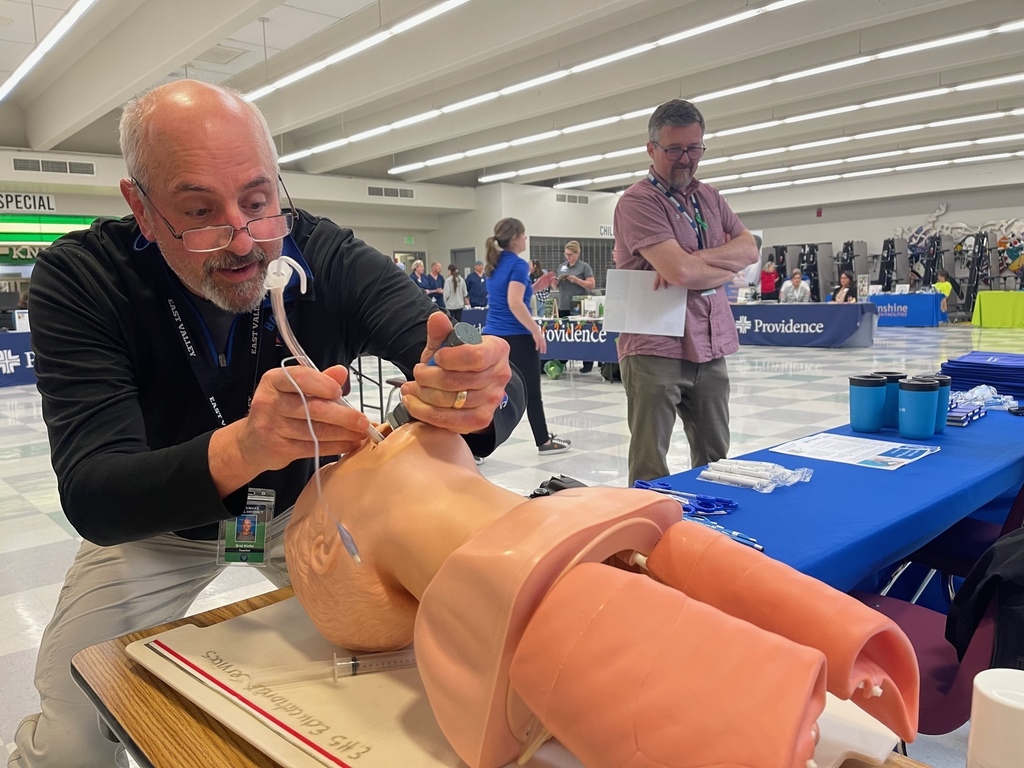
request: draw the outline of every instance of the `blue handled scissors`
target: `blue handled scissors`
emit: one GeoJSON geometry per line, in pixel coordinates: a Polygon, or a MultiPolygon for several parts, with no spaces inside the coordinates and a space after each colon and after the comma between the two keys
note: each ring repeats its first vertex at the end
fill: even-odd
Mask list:
{"type": "Polygon", "coordinates": [[[639,489],[648,490],[667,495],[675,499],[684,506],[684,512],[688,511],[685,507],[690,507],[693,514],[708,514],[722,511],[728,508],[714,502],[715,497],[701,496],[690,494],[685,494],[672,488],[667,483],[659,481],[636,480],[633,486],[639,489]]]}

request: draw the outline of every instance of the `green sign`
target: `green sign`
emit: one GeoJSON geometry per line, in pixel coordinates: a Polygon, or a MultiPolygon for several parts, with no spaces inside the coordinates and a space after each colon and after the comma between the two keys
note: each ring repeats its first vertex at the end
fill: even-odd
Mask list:
{"type": "Polygon", "coordinates": [[[411,245],[415,244],[415,237],[413,236],[405,236],[404,239],[404,243],[407,245],[411,245]]]}

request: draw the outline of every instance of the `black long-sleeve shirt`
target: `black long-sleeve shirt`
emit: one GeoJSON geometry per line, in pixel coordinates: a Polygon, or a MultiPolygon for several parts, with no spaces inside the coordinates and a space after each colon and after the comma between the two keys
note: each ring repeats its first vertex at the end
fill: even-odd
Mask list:
{"type": "MultiPolygon", "coordinates": [[[[225,355],[221,356],[191,296],[170,271],[156,245],[145,240],[132,216],[120,220],[98,219],[90,229],[68,234],[40,254],[32,276],[33,342],[38,383],[63,510],[82,537],[105,546],[174,530],[186,538],[215,539],[218,522],[243,512],[246,487],[221,500],[209,471],[208,446],[213,431],[221,425],[218,409],[226,424],[243,417],[260,375],[290,354],[277,338],[268,301],[260,313],[236,316],[225,355]],[[184,333],[171,309],[177,309],[184,333]]],[[[363,352],[391,360],[409,377],[425,346],[427,318],[437,307],[385,256],[330,221],[300,211],[285,251],[305,262],[310,285],[304,295],[291,285],[285,295],[289,324],[306,352],[321,369],[337,364],[347,365],[363,352]]],[[[513,430],[523,411],[522,381],[514,374],[507,391],[509,403],[497,412],[490,433],[466,437],[475,455],[487,455],[513,430]]],[[[313,460],[299,460],[282,469],[261,474],[248,485],[277,491],[277,512],[291,507],[313,472],[313,460]]]]}

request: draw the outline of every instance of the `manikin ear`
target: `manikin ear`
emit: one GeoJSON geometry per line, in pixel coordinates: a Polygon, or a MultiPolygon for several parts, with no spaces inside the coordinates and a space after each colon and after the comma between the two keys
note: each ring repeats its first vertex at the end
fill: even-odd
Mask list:
{"type": "Polygon", "coordinates": [[[130,207],[141,230],[144,237],[148,240],[152,242],[156,241],[155,233],[153,227],[146,214],[141,194],[131,180],[125,178],[120,180],[119,187],[122,195],[130,207]]]}
{"type": "Polygon", "coordinates": [[[320,532],[312,540],[310,550],[308,554],[308,562],[314,573],[319,576],[327,575],[337,570],[337,562],[342,546],[340,537],[333,530],[325,534],[320,532]]]}

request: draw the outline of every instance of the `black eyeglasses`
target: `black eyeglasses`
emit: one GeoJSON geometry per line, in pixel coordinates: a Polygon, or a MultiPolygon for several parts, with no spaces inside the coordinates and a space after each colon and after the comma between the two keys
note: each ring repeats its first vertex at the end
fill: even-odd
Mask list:
{"type": "MultiPolygon", "coordinates": [[[[139,181],[133,177],[131,181],[148,201],[174,238],[181,240],[184,247],[191,252],[202,253],[220,250],[227,247],[238,232],[245,231],[254,242],[270,242],[282,239],[290,233],[294,220],[294,215],[290,212],[252,219],[239,229],[228,224],[189,229],[177,232],[155,205],[139,181]]],[[[279,176],[279,182],[287,197],[290,210],[295,209],[282,179],[279,176]]]]}
{"type": "Polygon", "coordinates": [[[669,160],[676,161],[680,159],[684,153],[688,155],[691,160],[699,160],[703,155],[706,150],[706,146],[702,145],[696,145],[685,147],[674,146],[670,147],[665,147],[655,142],[651,142],[661,149],[669,160]]]}

